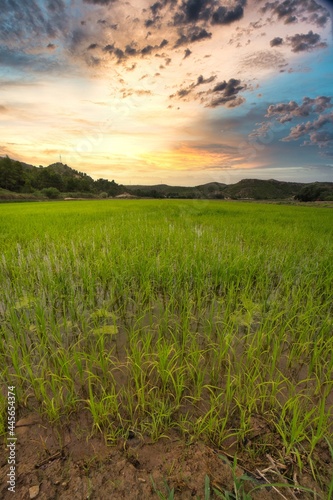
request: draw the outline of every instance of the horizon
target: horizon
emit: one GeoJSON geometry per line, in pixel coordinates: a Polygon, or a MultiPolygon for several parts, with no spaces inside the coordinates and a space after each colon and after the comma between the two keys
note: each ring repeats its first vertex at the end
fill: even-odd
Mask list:
{"type": "Polygon", "coordinates": [[[191,187],[216,182],[230,185],[245,179],[272,180],[304,183],[333,181],[333,100],[332,89],[333,59],[333,10],[330,2],[323,0],[293,0],[271,2],[248,0],[162,0],[158,2],[140,0],[134,4],[117,0],[33,0],[28,4],[5,1],[0,14],[1,39],[0,56],[0,111],[2,139],[0,154],[30,164],[51,164],[59,161],[96,179],[105,178],[123,185],[160,185],[191,187]]]}
{"type": "MultiPolygon", "coordinates": [[[[253,180],[257,181],[278,182],[297,183],[301,184],[324,183],[333,183],[333,180],[329,181],[320,181],[316,180],[309,182],[303,182],[302,180],[294,181],[285,181],[280,179],[272,178],[267,178],[247,177],[239,180],[234,183],[224,183],[214,180],[208,182],[203,184],[195,184],[193,185],[189,184],[185,185],[177,184],[170,184],[161,183],[149,184],[124,184],[118,183],[116,179],[108,179],[110,180],[114,180],[117,184],[122,185],[127,188],[137,188],[141,187],[150,188],[162,186],[170,187],[191,188],[201,187],[205,185],[212,184],[219,184],[228,186],[244,181],[249,181],[253,180]]],[[[59,162],[55,162],[45,166],[40,164],[38,165],[27,164],[30,166],[37,168],[47,168],[51,166],[59,164],[63,166],[67,166],[73,170],[78,170],[74,169],[65,163],[59,162]]],[[[13,161],[20,161],[13,158],[9,158],[13,161]]],[[[85,172],[78,171],[80,173],[90,175],[85,172]]],[[[1,159],[6,157],[0,156],[1,159]]]]}

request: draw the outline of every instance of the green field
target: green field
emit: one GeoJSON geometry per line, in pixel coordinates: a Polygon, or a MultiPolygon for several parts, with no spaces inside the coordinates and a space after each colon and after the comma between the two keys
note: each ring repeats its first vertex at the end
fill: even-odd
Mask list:
{"type": "MultiPolygon", "coordinates": [[[[216,201],[142,200],[94,201],[7,204],[1,206],[0,306],[1,324],[0,348],[1,386],[16,385],[18,407],[36,409],[50,422],[69,421],[82,411],[90,412],[92,432],[102,432],[111,445],[131,431],[156,440],[173,430],[189,441],[202,440],[219,449],[232,443],[240,453],[244,451],[255,460],[269,453],[281,462],[292,459],[301,471],[307,467],[324,490],[329,491],[331,464],[322,465],[320,452],[333,442],[333,214],[332,208],[216,201]]],[[[7,399],[4,391],[0,401],[1,410],[0,431],[5,434],[7,399]]]]}

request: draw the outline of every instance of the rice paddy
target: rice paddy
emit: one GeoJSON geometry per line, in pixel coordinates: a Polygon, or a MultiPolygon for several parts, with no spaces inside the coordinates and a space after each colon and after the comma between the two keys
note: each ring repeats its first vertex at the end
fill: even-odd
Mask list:
{"type": "MultiPolygon", "coordinates": [[[[285,464],[292,461],[300,472],[306,467],[324,491],[331,491],[329,471],[333,464],[322,464],[321,450],[333,445],[333,212],[331,208],[216,201],[143,200],[135,201],[107,201],[57,202],[1,206],[0,311],[1,319],[0,354],[2,387],[15,386],[19,408],[33,408],[54,424],[68,422],[83,410],[90,415],[92,433],[102,433],[110,445],[131,432],[155,441],[173,431],[189,442],[201,440],[219,449],[233,449],[235,453],[245,452],[254,461],[268,454],[285,464]]],[[[5,435],[7,402],[4,391],[0,397],[0,432],[5,435]]]]}

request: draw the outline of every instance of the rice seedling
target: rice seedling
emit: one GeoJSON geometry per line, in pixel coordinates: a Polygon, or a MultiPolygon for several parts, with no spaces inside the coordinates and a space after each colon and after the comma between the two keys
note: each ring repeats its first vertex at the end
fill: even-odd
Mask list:
{"type": "MultiPolygon", "coordinates": [[[[0,313],[1,319],[0,353],[2,385],[16,384],[19,405],[35,408],[51,421],[59,421],[85,409],[90,415],[92,432],[103,432],[111,443],[131,429],[154,440],[174,429],[190,441],[200,438],[220,448],[231,436],[240,452],[245,452],[244,443],[250,440],[252,457],[263,457],[268,450],[282,461],[292,457],[300,470],[309,465],[317,481],[322,481],[318,466],[319,448],[332,442],[333,348],[333,289],[333,212],[329,208],[199,201],[149,200],[129,201],[124,204],[109,200],[94,202],[1,205],[0,313]],[[266,430],[256,434],[254,421],[260,417],[265,422],[266,430]]],[[[0,431],[4,433],[5,403],[0,398],[0,431]]],[[[331,483],[326,483],[327,493],[332,489],[331,483]]]]}
{"type": "Polygon", "coordinates": [[[174,500],[175,496],[174,495],[174,488],[171,489],[166,481],[164,482],[166,493],[165,495],[161,490],[158,489],[154,480],[152,476],[150,476],[151,482],[154,490],[156,494],[160,500],[174,500]]]}

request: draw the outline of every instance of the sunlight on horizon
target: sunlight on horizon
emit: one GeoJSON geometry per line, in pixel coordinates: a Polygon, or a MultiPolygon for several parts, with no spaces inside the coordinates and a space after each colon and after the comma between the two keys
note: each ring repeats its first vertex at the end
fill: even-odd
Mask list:
{"type": "MultiPolygon", "coordinates": [[[[60,14],[43,7],[41,15],[54,24],[54,30],[31,24],[38,34],[32,38],[28,24],[38,21],[29,20],[19,28],[12,24],[0,53],[1,68],[0,77],[0,114],[2,129],[1,154],[29,163],[46,165],[62,159],[75,169],[84,171],[95,178],[100,174],[123,182],[137,176],[145,183],[163,173],[165,178],[174,172],[176,184],[188,171],[191,182],[232,169],[237,173],[245,169],[260,177],[262,167],[271,168],[273,178],[280,168],[288,179],[289,158],[304,168],[304,179],[322,180],[333,172],[325,167],[331,165],[333,136],[329,100],[325,108],[296,113],[289,119],[281,118],[285,135],[279,132],[254,137],[257,130],[277,130],[280,114],[267,116],[269,105],[286,105],[292,100],[300,107],[304,98],[332,97],[328,92],[332,62],[332,23],[329,11],[313,0],[308,12],[301,2],[295,2],[290,18],[263,2],[220,1],[221,7],[214,13],[209,2],[191,4],[176,2],[172,8],[156,7],[144,0],[132,6],[121,3],[73,0],[60,14]],[[329,117],[315,135],[315,127],[292,142],[283,141],[292,128],[325,115],[329,117]],[[315,89],[312,83],[316,71],[322,73],[315,89]],[[20,37],[15,36],[15,29],[20,29],[20,37]]],[[[19,22],[19,13],[4,10],[0,19],[10,25],[13,14],[19,22]]]]}

